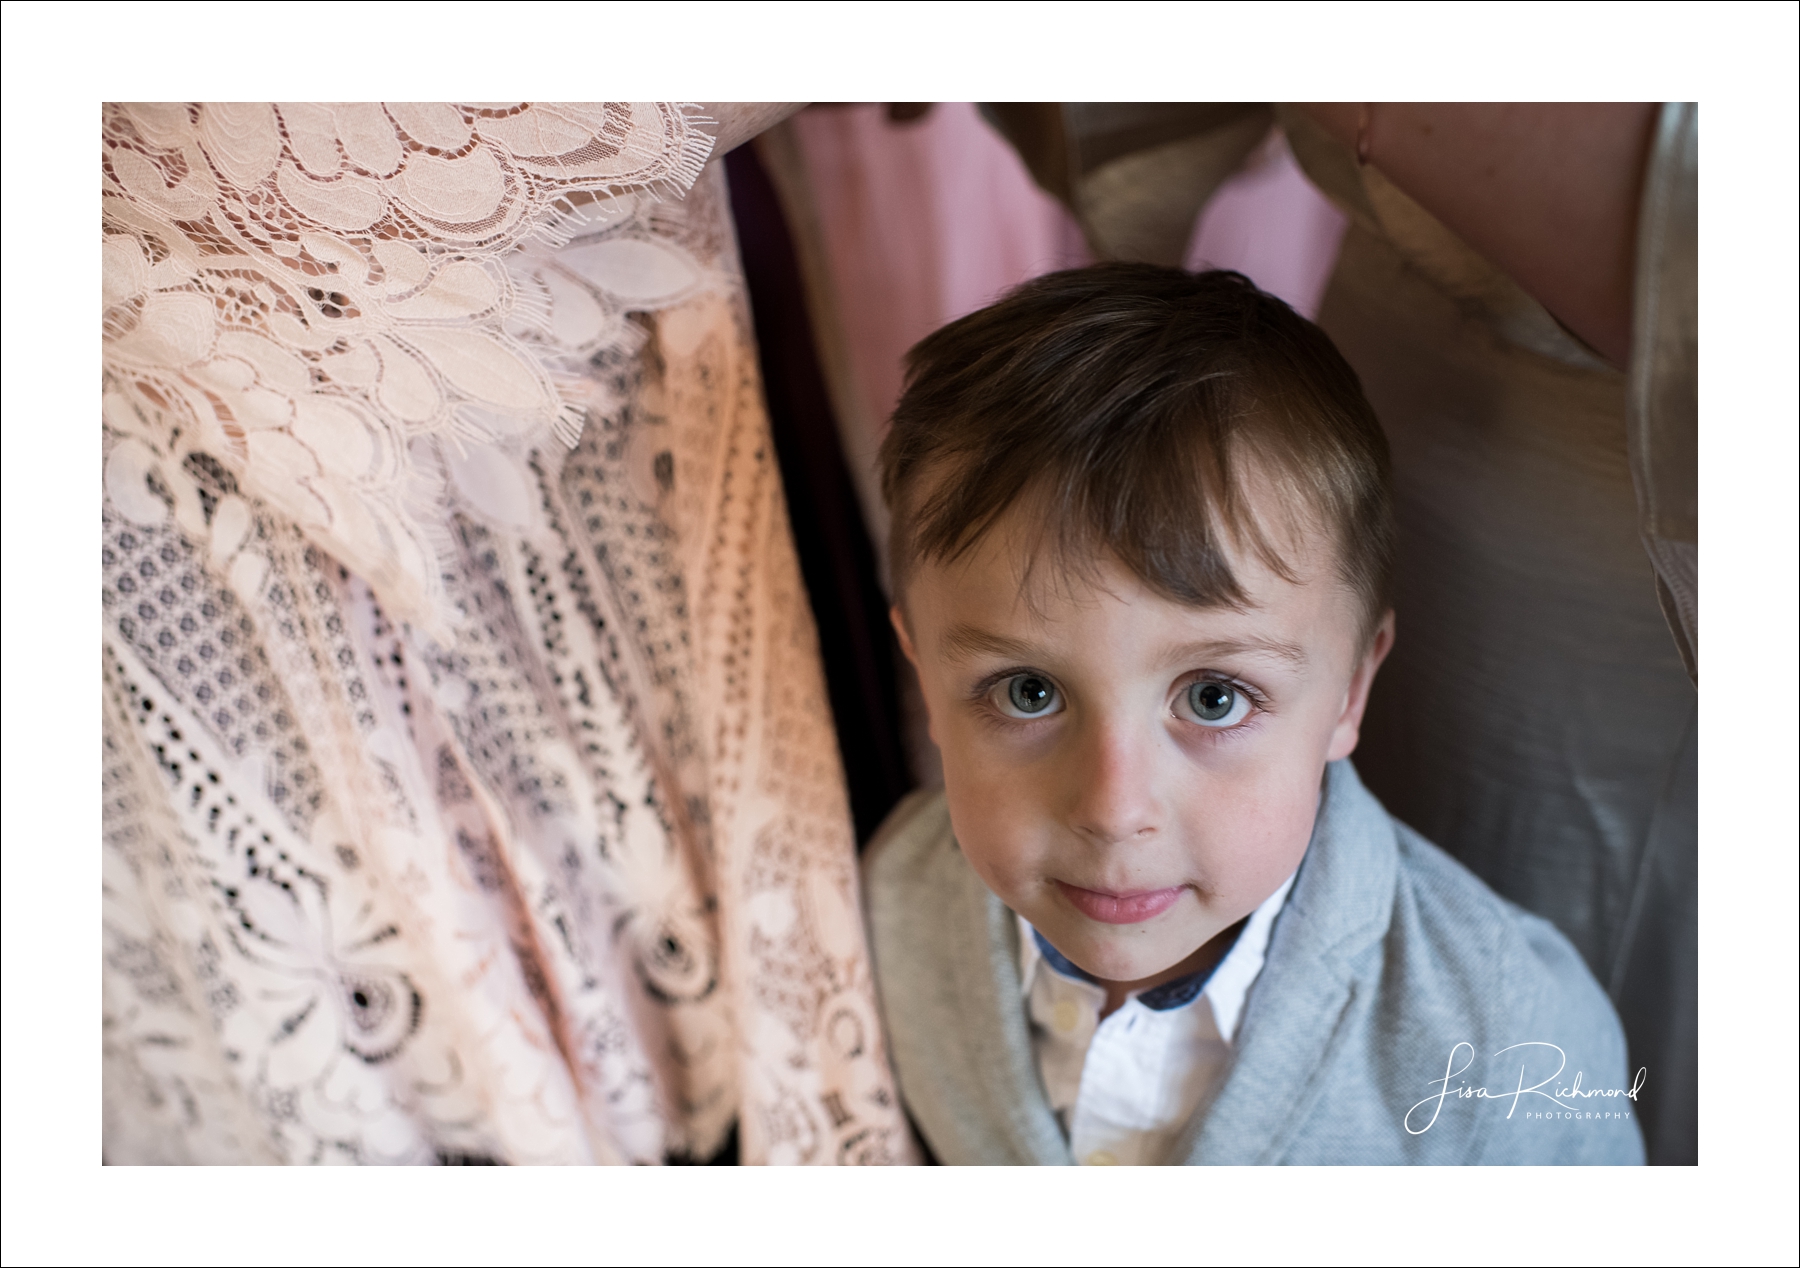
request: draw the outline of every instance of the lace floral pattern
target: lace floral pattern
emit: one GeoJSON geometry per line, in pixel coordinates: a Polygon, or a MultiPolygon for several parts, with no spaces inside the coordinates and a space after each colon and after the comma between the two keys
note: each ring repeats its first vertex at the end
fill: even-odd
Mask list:
{"type": "Polygon", "coordinates": [[[876,1023],[841,774],[762,404],[721,177],[690,109],[671,105],[279,105],[107,107],[103,127],[105,1151],[109,1161],[643,1162],[713,1153],[736,1120],[748,1162],[891,1162],[913,1157],[876,1023]]]}
{"type": "MultiPolygon", "coordinates": [[[[688,188],[711,146],[690,115],[671,105],[215,104],[109,106],[103,114],[103,278],[107,363],[120,380],[119,410],[145,398],[178,416],[227,468],[383,590],[399,616],[428,625],[437,614],[441,510],[458,495],[499,516],[518,513],[518,474],[493,461],[496,448],[517,456],[555,433],[572,441],[589,402],[581,364],[598,351],[636,342],[627,311],[666,307],[702,286],[702,268],[680,244],[652,232],[634,214],[651,195],[688,188]]],[[[134,472],[148,460],[132,449],[119,460],[134,472]]]]}

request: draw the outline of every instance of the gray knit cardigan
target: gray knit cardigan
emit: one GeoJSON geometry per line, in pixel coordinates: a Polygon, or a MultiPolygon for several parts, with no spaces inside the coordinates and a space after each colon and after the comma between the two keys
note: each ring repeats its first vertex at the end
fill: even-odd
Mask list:
{"type": "MultiPolygon", "coordinates": [[[[1320,812],[1293,890],[1272,931],[1266,962],[1246,1004],[1229,1070],[1186,1127],[1173,1156],[1192,1164],[1637,1164],[1644,1159],[1621,1029],[1607,998],[1567,939],[1546,922],[1499,898],[1461,865],[1386,813],[1345,760],[1329,766],[1320,812]]],[[[1073,1160],[1036,1070],[1020,981],[1017,921],[971,870],[953,835],[942,794],[916,794],[896,808],[864,858],[864,877],[876,977],[894,1063],[907,1109],[938,1160],[952,1164],[1068,1164],[1073,1160]]]]}

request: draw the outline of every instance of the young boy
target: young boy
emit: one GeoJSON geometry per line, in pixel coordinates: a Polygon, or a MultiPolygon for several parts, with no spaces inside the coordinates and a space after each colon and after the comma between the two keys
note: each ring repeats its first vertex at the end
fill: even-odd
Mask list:
{"type": "MultiPolygon", "coordinates": [[[[945,773],[944,791],[912,796],[891,815],[864,862],[875,969],[902,1096],[929,1149],[943,1163],[1638,1163],[1643,1155],[1619,1022],[1578,954],[1551,925],[1511,905],[1380,807],[1349,764],[1371,683],[1395,636],[1388,594],[1393,539],[1385,441],[1353,373],[1319,330],[1239,276],[1114,263],[1042,277],[919,343],[881,460],[892,525],[893,624],[920,679],[945,773]]],[[[1492,708],[1556,708],[1522,685],[1492,708]]]]}

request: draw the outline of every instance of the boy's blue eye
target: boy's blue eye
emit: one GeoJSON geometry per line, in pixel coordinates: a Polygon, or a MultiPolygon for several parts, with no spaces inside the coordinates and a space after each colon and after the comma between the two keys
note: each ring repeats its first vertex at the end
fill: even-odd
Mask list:
{"type": "Polygon", "coordinates": [[[1217,728],[1232,726],[1242,720],[1249,710],[1249,700],[1244,694],[1225,683],[1211,680],[1203,680],[1192,684],[1187,691],[1187,703],[1194,720],[1206,726],[1217,728]]]}
{"type": "Polygon", "coordinates": [[[1006,702],[1016,716],[1036,717],[1054,711],[1058,702],[1056,689],[1053,683],[1041,675],[1028,673],[1014,676],[1006,681],[1006,702]]]}

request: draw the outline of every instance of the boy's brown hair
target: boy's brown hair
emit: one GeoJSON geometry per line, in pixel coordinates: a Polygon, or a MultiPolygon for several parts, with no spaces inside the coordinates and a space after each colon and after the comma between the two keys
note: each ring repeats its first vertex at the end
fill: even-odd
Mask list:
{"type": "Polygon", "coordinates": [[[890,571],[896,596],[915,561],[950,562],[972,547],[1016,501],[1027,499],[1060,558],[1079,567],[1108,552],[1158,593],[1193,606],[1240,605],[1246,600],[1223,548],[1227,541],[1254,552],[1279,576],[1296,577],[1250,511],[1245,479],[1252,474],[1273,486],[1293,528],[1323,529],[1334,537],[1339,577],[1363,601],[1365,643],[1389,605],[1393,538],[1388,445],[1353,371],[1320,329],[1234,271],[1194,273],[1152,265],[1108,263],[1041,276],[920,341],[908,354],[906,386],[881,451],[883,493],[891,512],[890,571]]]}

